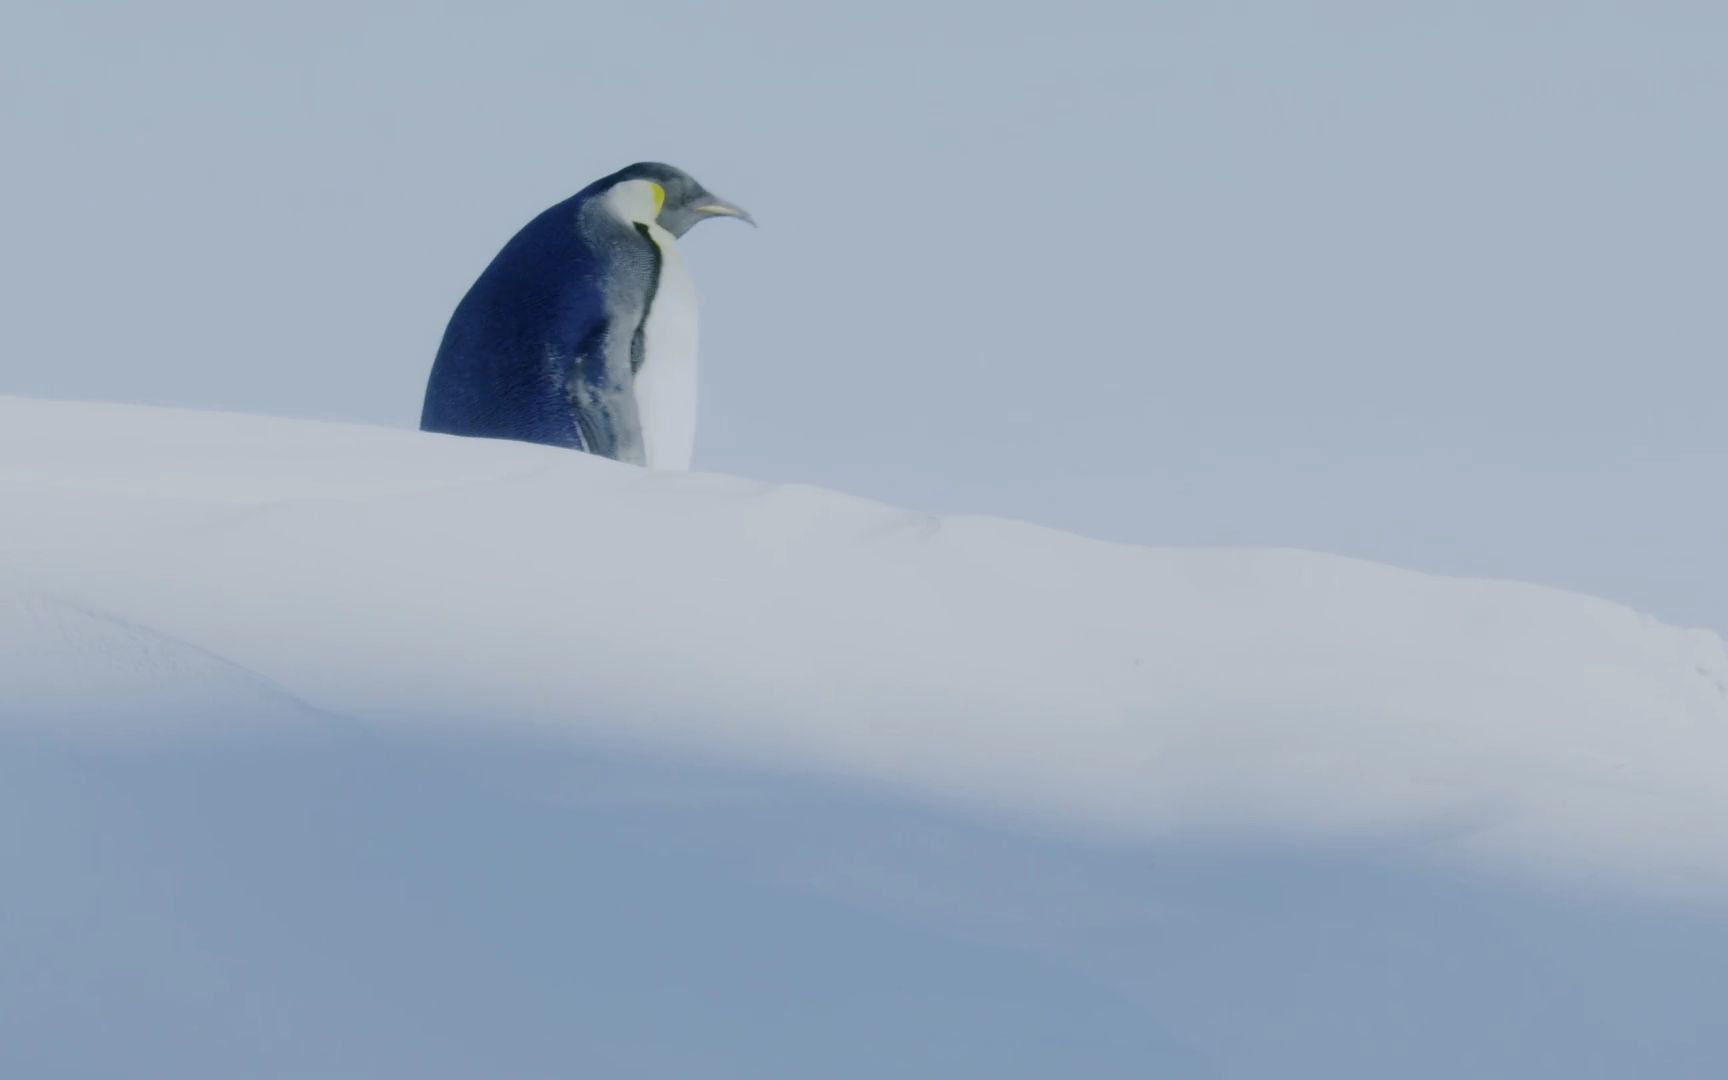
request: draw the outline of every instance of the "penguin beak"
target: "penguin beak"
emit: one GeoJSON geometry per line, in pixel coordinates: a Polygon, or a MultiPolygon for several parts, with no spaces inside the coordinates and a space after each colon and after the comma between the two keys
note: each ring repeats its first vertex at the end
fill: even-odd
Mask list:
{"type": "Polygon", "coordinates": [[[713,216],[725,216],[737,218],[755,227],[756,223],[751,215],[740,207],[716,198],[712,198],[708,201],[691,208],[692,212],[706,217],[713,216]]]}

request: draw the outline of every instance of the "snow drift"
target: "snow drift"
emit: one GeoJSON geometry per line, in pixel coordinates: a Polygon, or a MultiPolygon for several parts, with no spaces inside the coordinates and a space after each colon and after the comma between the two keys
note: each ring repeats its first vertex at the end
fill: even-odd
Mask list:
{"type": "Polygon", "coordinates": [[[1150,549],[1107,544],[1011,522],[908,512],[828,492],[714,476],[653,473],[559,450],[362,427],[137,407],[0,399],[0,706],[8,723],[114,740],[244,726],[347,725],[545,733],[834,777],[992,815],[1122,839],[1201,839],[1372,847],[1435,865],[1706,900],[1728,899],[1728,650],[1713,633],[1667,627],[1618,605],[1525,584],[1434,577],[1332,556],[1286,550],[1150,549]]]}

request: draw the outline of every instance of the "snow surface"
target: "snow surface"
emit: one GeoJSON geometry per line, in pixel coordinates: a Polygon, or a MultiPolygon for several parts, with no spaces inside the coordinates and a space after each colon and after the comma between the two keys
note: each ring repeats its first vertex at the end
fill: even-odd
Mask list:
{"type": "Polygon", "coordinates": [[[1728,799],[1719,783],[1728,735],[1728,651],[1713,633],[1667,627],[1620,606],[1528,584],[1442,578],[1303,551],[1126,548],[1005,521],[911,513],[823,491],[638,469],[546,447],[225,414],[0,398],[0,1076],[234,1077],[903,1077],[1450,1080],[1456,1076],[1716,1078],[1728,1074],[1728,799]]]}
{"type": "Polygon", "coordinates": [[[1728,897],[1728,648],[1711,632],[1668,628],[1619,605],[1520,583],[1440,578],[1311,552],[1248,549],[1164,550],[1113,545],[1005,521],[912,513],[828,492],[706,475],[661,475],[548,448],[360,427],[148,408],[1,400],[0,695],[13,722],[74,722],[124,734],[167,719],[297,723],[315,714],[374,724],[533,729],[843,775],[972,808],[1131,838],[1200,836],[1396,846],[1425,860],[1645,891],[1728,897]]]}

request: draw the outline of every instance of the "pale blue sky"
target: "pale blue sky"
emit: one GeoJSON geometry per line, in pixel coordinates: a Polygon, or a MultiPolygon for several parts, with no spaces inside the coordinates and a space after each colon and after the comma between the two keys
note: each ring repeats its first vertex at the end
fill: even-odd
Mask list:
{"type": "Polygon", "coordinates": [[[684,242],[706,304],[700,468],[824,484],[926,509],[996,512],[1133,542],[1293,544],[1436,570],[1540,580],[1625,601],[1675,621],[1728,629],[1727,435],[1728,149],[1719,128],[1728,97],[1728,9],[1704,3],[864,5],[280,5],[32,3],[0,15],[0,136],[8,161],[0,210],[0,390],[410,424],[448,310],[504,238],[541,208],[631,159],[669,159],[757,213],[763,230],[707,225],[684,242]]]}

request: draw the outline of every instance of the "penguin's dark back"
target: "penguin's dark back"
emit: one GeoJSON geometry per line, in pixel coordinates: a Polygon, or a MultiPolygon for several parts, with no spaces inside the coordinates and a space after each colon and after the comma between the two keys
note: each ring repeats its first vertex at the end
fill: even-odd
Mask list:
{"type": "Polygon", "coordinates": [[[577,225],[582,202],[592,194],[592,187],[547,210],[523,227],[499,252],[460,301],[447,326],[426,389],[420,428],[432,432],[514,439],[581,449],[582,445],[568,392],[572,365],[606,329],[606,312],[601,284],[602,254],[592,250],[577,225]]]}

